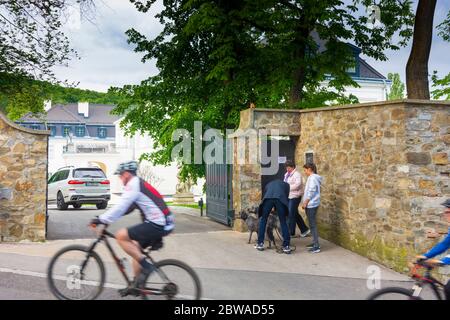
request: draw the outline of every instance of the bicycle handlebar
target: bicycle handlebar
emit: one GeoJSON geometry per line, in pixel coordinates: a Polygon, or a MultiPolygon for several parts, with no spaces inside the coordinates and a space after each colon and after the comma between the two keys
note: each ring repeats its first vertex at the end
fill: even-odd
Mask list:
{"type": "Polygon", "coordinates": [[[438,260],[434,259],[419,259],[413,264],[425,267],[432,269],[436,267],[442,266],[444,264],[438,260]],[[431,263],[428,261],[432,260],[433,262],[431,263]]]}

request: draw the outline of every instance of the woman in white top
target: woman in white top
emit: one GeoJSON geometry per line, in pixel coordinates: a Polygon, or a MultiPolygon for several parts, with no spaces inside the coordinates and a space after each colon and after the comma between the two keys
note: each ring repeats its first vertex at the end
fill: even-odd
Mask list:
{"type": "Polygon", "coordinates": [[[286,173],[284,177],[284,181],[290,185],[289,202],[288,208],[289,208],[288,226],[291,237],[295,235],[295,228],[297,223],[300,230],[300,237],[306,237],[310,232],[303,219],[299,213],[298,209],[301,202],[301,197],[304,191],[304,187],[301,175],[296,169],[293,161],[288,160],[285,164],[286,169],[286,173]]]}

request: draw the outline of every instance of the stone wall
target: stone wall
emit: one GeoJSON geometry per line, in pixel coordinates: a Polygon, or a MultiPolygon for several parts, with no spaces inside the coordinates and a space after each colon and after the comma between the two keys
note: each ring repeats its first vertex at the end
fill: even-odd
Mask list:
{"type": "MultiPolygon", "coordinates": [[[[301,166],[305,161],[305,153],[313,152],[314,161],[318,167],[319,174],[323,176],[322,201],[318,216],[320,236],[351,250],[401,272],[406,271],[407,263],[415,254],[422,253],[442,238],[447,232],[448,224],[443,220],[441,203],[450,196],[449,178],[450,168],[449,160],[450,150],[450,101],[399,100],[393,101],[304,110],[247,109],[241,113],[240,128],[232,136],[234,147],[233,206],[237,216],[241,210],[259,204],[261,199],[261,167],[259,163],[237,163],[238,156],[252,154],[249,145],[256,145],[260,149],[260,141],[256,144],[238,145],[238,140],[244,136],[259,135],[262,129],[278,129],[280,135],[297,136],[296,163],[301,166]],[[441,232],[441,237],[429,238],[427,231],[441,232]]],[[[236,217],[234,230],[245,231],[245,225],[236,217]]]]}
{"type": "Polygon", "coordinates": [[[429,102],[406,100],[400,101],[301,111],[301,133],[296,150],[296,163],[305,163],[305,153],[313,151],[319,174],[323,176],[322,203],[319,213],[320,236],[367,257],[400,271],[405,271],[409,259],[433,245],[438,239],[427,238],[427,229],[445,234],[447,230],[447,223],[442,220],[442,202],[450,196],[449,184],[450,102],[429,102]]]}
{"type": "Polygon", "coordinates": [[[41,241],[45,240],[45,233],[47,202],[47,152],[49,131],[31,130],[18,126],[8,120],[0,112],[0,241],[18,241],[22,240],[41,241]]]}

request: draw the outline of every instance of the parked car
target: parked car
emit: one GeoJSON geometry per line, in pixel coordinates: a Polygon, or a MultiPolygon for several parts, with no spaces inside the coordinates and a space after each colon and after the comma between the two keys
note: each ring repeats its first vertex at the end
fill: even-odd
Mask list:
{"type": "Polygon", "coordinates": [[[78,167],[70,166],[58,169],[51,177],[48,182],[48,198],[49,202],[56,202],[58,210],[66,210],[70,204],[76,209],[80,208],[82,204],[95,204],[98,209],[106,209],[110,198],[110,181],[106,179],[106,175],[100,168],[94,167],[78,167]]]}

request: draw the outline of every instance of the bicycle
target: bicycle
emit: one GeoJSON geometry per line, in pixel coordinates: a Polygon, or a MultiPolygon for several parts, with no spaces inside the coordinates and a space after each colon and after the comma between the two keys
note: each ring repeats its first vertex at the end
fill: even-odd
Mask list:
{"type": "Polygon", "coordinates": [[[132,281],[128,276],[123,261],[117,256],[107,238],[116,239],[114,235],[106,230],[108,226],[104,226],[99,233],[98,237],[90,246],[72,245],[63,248],[56,253],[51,260],[48,267],[48,285],[53,295],[62,300],[95,300],[102,292],[105,285],[106,272],[103,261],[95,250],[98,244],[104,242],[120,272],[123,276],[128,288],[131,288],[130,294],[147,300],[149,296],[159,296],[171,300],[176,298],[198,300],[201,296],[201,287],[199,278],[192,268],[180,261],[172,259],[168,259],[157,262],[151,258],[150,252],[160,249],[163,245],[162,239],[141,250],[147,259],[155,266],[155,270],[146,278],[144,288],[137,288],[132,286],[132,281]],[[190,290],[181,294],[181,286],[190,283],[194,286],[190,290]],[[176,273],[169,273],[173,267],[176,273]],[[68,294],[63,290],[68,288],[68,294]]]}
{"type": "Polygon", "coordinates": [[[444,284],[439,281],[432,276],[431,273],[434,268],[434,266],[427,263],[426,261],[418,260],[413,265],[411,269],[411,278],[416,281],[411,290],[399,287],[389,287],[381,289],[375,292],[368,297],[367,300],[374,300],[378,299],[387,300],[399,300],[404,297],[408,300],[424,300],[420,295],[425,286],[430,286],[435,296],[438,300],[445,300],[444,288],[443,290],[444,284]],[[425,269],[424,275],[420,275],[419,269],[425,269]]]}

